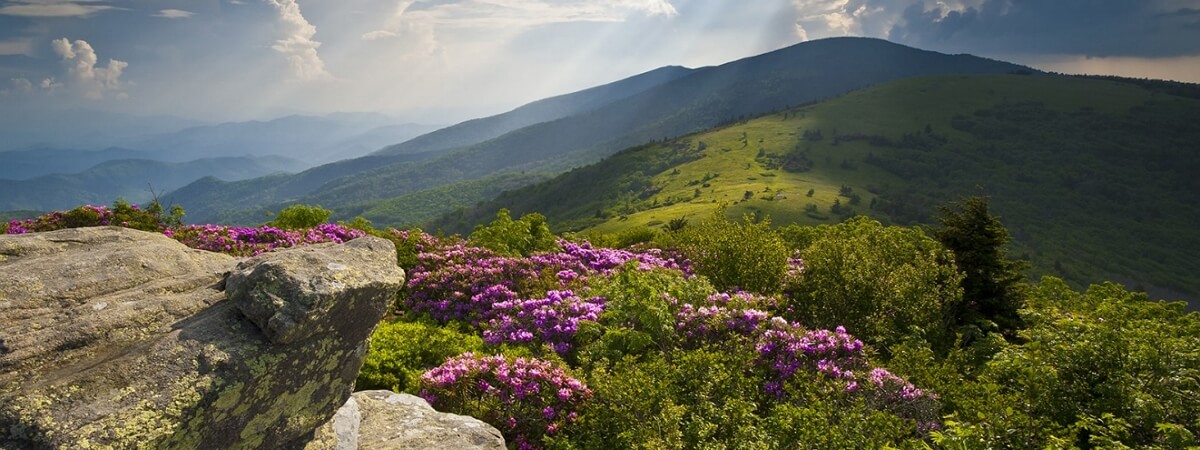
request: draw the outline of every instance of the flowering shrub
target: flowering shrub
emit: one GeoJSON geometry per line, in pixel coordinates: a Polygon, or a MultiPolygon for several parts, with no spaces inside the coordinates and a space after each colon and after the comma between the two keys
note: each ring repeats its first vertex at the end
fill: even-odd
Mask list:
{"type": "Polygon", "coordinates": [[[526,258],[498,256],[489,250],[470,246],[462,242],[435,251],[419,253],[417,257],[418,264],[410,270],[407,294],[401,299],[401,306],[408,311],[428,314],[438,321],[462,320],[478,326],[492,319],[492,304],[518,299],[539,299],[550,291],[585,286],[590,276],[610,274],[620,266],[634,260],[639,271],[663,268],[687,271],[687,262],[681,263],[657,250],[638,253],[623,250],[593,249],[588,243],[576,244],[559,240],[562,251],[537,254],[526,258]]]}
{"type": "Polygon", "coordinates": [[[706,345],[728,342],[736,336],[751,336],[756,334],[769,317],[768,313],[754,309],[732,309],[719,306],[706,306],[696,307],[690,304],[684,304],[677,316],[678,321],[676,327],[682,339],[683,348],[696,348],[706,345]]]}
{"type": "Polygon", "coordinates": [[[250,227],[230,227],[218,225],[193,225],[165,230],[165,234],[192,248],[229,254],[235,256],[254,256],[273,249],[328,242],[340,243],[359,237],[365,236],[365,232],[333,224],[322,224],[315,227],[301,230],[284,230],[270,226],[250,227]]]}
{"type": "Polygon", "coordinates": [[[518,358],[513,359],[502,356],[478,356],[473,353],[464,353],[427,372],[422,376],[420,396],[437,408],[474,416],[500,428],[517,449],[537,449],[544,436],[553,436],[577,420],[581,410],[593,394],[582,382],[569,376],[564,369],[548,361],[538,359],[518,358]]]}
{"type": "Polygon", "coordinates": [[[584,320],[596,321],[604,309],[604,299],[598,296],[584,301],[569,291],[548,291],[545,299],[518,300],[514,299],[497,302],[492,305],[491,318],[484,327],[483,337],[486,344],[498,345],[506,342],[548,344],[557,354],[564,355],[571,349],[571,341],[579,327],[579,322],[584,320]]]}
{"type": "Polygon", "coordinates": [[[113,225],[147,231],[161,231],[170,226],[178,225],[184,211],[177,206],[171,208],[169,214],[165,214],[162,205],[154,201],[144,209],[135,204],[131,204],[122,200],[114,202],[114,207],[86,205],[66,211],[54,211],[32,219],[9,221],[6,226],[0,228],[0,234],[21,234],[33,232],[43,232],[71,228],[113,225]]]}
{"type": "Polygon", "coordinates": [[[785,384],[797,377],[807,377],[815,374],[833,382],[845,392],[864,396],[875,409],[888,411],[900,417],[916,420],[922,431],[937,429],[937,396],[925,392],[883,368],[872,368],[863,353],[863,343],[847,333],[843,326],[832,330],[818,330],[804,331],[802,327],[788,323],[780,318],[772,318],[770,329],[763,332],[754,347],[759,356],[757,364],[766,374],[765,391],[778,399],[787,399],[785,384]]]}

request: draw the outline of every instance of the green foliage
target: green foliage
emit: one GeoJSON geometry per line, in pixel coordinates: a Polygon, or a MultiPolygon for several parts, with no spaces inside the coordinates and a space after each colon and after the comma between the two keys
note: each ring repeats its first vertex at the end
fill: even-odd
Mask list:
{"type": "Polygon", "coordinates": [[[499,254],[509,256],[528,256],[535,252],[552,250],[557,244],[556,238],[551,232],[544,216],[538,213],[532,213],[526,214],[514,221],[506,208],[497,212],[496,217],[488,226],[478,226],[469,238],[471,244],[494,251],[499,254]]]}
{"type": "Polygon", "coordinates": [[[1043,417],[1069,431],[1073,444],[1086,447],[1110,440],[1133,446],[1151,445],[1163,438],[1162,431],[1177,437],[1179,426],[1194,434],[1200,430],[1200,316],[1186,311],[1183,304],[1149,302],[1145,294],[1130,292],[1115,284],[1092,285],[1082,296],[1071,292],[1061,280],[1046,277],[1036,289],[1031,300],[1038,306],[1022,314],[1030,327],[1020,334],[1030,344],[1006,348],[990,363],[983,377],[1020,394],[1025,400],[1024,408],[1030,416],[1043,417]]]}
{"type": "Polygon", "coordinates": [[[769,221],[755,222],[749,217],[744,217],[740,223],[725,219],[724,208],[718,208],[709,218],[702,220],[664,238],[664,246],[676,248],[693,263],[696,272],[707,277],[719,289],[739,288],[762,293],[774,293],[780,290],[787,272],[789,252],[782,239],[771,230],[769,221]]]}
{"type": "Polygon", "coordinates": [[[380,389],[414,393],[419,383],[419,377],[424,371],[442,364],[446,359],[468,351],[479,352],[483,350],[483,342],[479,336],[461,333],[450,328],[418,322],[385,322],[377,326],[371,338],[369,350],[355,384],[355,390],[380,389]]]}
{"type": "MultiPolygon", "coordinates": [[[[112,211],[113,215],[112,224],[145,231],[157,232],[169,227],[182,225],[182,218],[185,214],[184,209],[178,205],[173,205],[169,208],[165,208],[158,200],[151,201],[144,209],[138,208],[123,199],[114,200],[112,211]]],[[[79,207],[67,213],[70,215],[74,212],[83,213],[86,217],[78,217],[74,218],[81,226],[91,220],[94,211],[83,212],[79,207]]]]}
{"type": "MultiPolygon", "coordinates": [[[[954,254],[955,262],[960,272],[965,275],[962,281],[963,299],[953,311],[954,324],[960,326],[985,321],[995,323],[1002,333],[1010,336],[1022,326],[1017,311],[1024,307],[1024,272],[1029,265],[1023,261],[1009,260],[1007,256],[1008,233],[997,217],[990,215],[987,198],[969,197],[961,201],[939,209],[941,226],[934,229],[932,235],[954,254]]],[[[982,329],[990,329],[991,325],[982,325],[982,329]]]]}
{"type": "Polygon", "coordinates": [[[762,421],[758,414],[758,403],[763,395],[758,382],[745,371],[753,354],[749,352],[729,352],[701,349],[677,353],[669,360],[659,355],[640,360],[630,358],[619,361],[611,369],[600,368],[591,373],[587,383],[595,393],[595,399],[570,438],[581,448],[678,449],[718,448],[775,449],[772,436],[759,425],[762,421]]]}
{"type": "Polygon", "coordinates": [[[826,449],[845,448],[926,448],[920,441],[913,438],[917,431],[911,422],[872,408],[862,401],[842,398],[835,392],[818,392],[811,393],[803,402],[787,403],[774,406],[764,421],[764,428],[775,442],[774,448],[784,449],[807,448],[822,448],[826,449]]]}
{"type": "Polygon", "coordinates": [[[580,351],[580,361],[586,365],[599,364],[603,365],[604,361],[618,361],[627,356],[640,356],[652,351],[669,352],[676,346],[678,337],[675,331],[676,316],[682,303],[702,304],[706,297],[716,292],[707,281],[697,278],[686,278],[678,272],[662,270],[648,271],[638,271],[631,265],[610,276],[595,280],[591,283],[587,292],[588,297],[599,296],[607,299],[605,312],[600,316],[599,324],[589,324],[581,328],[579,335],[581,342],[585,343],[580,351]]]}
{"type": "Polygon", "coordinates": [[[800,322],[815,328],[832,328],[842,325],[864,341],[886,348],[914,329],[941,336],[948,332],[944,317],[957,303],[961,296],[960,279],[950,253],[918,229],[886,226],[866,217],[856,217],[844,223],[805,231],[793,229],[785,233],[797,242],[812,241],[801,253],[804,265],[802,280],[792,285],[793,310],[800,322]]]}
{"type": "Polygon", "coordinates": [[[72,228],[102,226],[117,226],[152,232],[159,232],[171,227],[180,225],[185,212],[179,205],[173,205],[167,210],[155,199],[145,208],[140,208],[123,199],[115,200],[112,207],[86,205],[65,211],[56,211],[25,220],[12,221],[0,227],[0,233],[19,234],[29,232],[41,232],[72,228]]]}
{"type": "Polygon", "coordinates": [[[312,228],[327,222],[332,214],[332,211],[320,207],[300,204],[296,204],[285,208],[276,215],[274,219],[266,224],[282,229],[289,230],[312,228]]]}
{"type": "Polygon", "coordinates": [[[944,430],[933,435],[936,444],[949,449],[1000,448],[1119,448],[1132,447],[1184,449],[1200,444],[1200,351],[1200,314],[1187,312],[1183,303],[1150,302],[1143,293],[1132,293],[1115,284],[1094,285],[1081,295],[1059,279],[1047,276],[1030,290],[1028,308],[1020,311],[1028,328],[1019,332],[1022,343],[1009,343],[993,334],[964,348],[954,348],[944,359],[911,340],[895,347],[892,369],[940,392],[949,417],[944,430]]]}

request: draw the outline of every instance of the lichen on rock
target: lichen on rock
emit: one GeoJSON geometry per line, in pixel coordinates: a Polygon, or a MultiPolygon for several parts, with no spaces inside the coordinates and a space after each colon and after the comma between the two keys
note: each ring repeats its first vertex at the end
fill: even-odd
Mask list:
{"type": "Polygon", "coordinates": [[[366,340],[403,282],[403,273],[395,264],[395,248],[386,240],[371,238],[278,251],[240,262],[227,256],[189,249],[162,235],[112,227],[100,227],[0,237],[0,272],[13,275],[0,280],[0,370],[0,448],[300,448],[346,401],[366,351],[366,340]],[[243,308],[224,276],[232,270],[240,292],[278,292],[281,309],[243,308]],[[251,319],[244,309],[263,313],[251,319]]]}

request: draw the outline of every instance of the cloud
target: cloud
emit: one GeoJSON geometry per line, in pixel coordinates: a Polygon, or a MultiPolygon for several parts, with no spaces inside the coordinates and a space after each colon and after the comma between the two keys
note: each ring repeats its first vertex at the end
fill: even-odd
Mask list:
{"type": "Polygon", "coordinates": [[[50,77],[42,80],[39,85],[41,88],[49,93],[53,93],[64,87],[64,83],[58,82],[54,77],[50,77]]]}
{"type": "Polygon", "coordinates": [[[302,81],[310,81],[332,79],[317,51],[321,43],[313,39],[316,33],[316,28],[305,19],[296,0],[267,0],[278,12],[280,25],[285,37],[276,41],[272,48],[276,51],[285,55],[295,77],[302,81]]]}
{"type": "MultiPolygon", "coordinates": [[[[68,67],[68,74],[71,78],[73,89],[77,89],[87,97],[93,99],[99,99],[109,95],[119,98],[126,97],[123,84],[120,78],[124,70],[128,67],[128,63],[113,59],[109,59],[107,65],[102,67],[96,67],[98,60],[96,53],[90,44],[83,40],[71,41],[65,37],[51,41],[54,51],[68,67]]],[[[43,80],[42,87],[50,91],[54,91],[56,82],[52,79],[43,80]]],[[[63,87],[60,82],[57,87],[63,87]]]]}
{"type": "Polygon", "coordinates": [[[579,22],[623,22],[633,15],[673,17],[679,13],[669,0],[463,0],[444,2],[409,0],[399,0],[393,18],[384,29],[369,32],[362,35],[363,40],[376,40],[390,38],[406,40],[412,37],[415,31],[423,37],[429,35],[425,30],[442,29],[464,29],[474,31],[519,31],[533,27],[552,24],[579,22]]]}
{"type": "Polygon", "coordinates": [[[674,16],[678,14],[677,10],[674,7],[668,0],[616,0],[612,2],[616,6],[642,12],[651,16],[674,16]]]}
{"type": "Polygon", "coordinates": [[[33,90],[33,84],[28,79],[22,78],[15,78],[11,79],[14,89],[20,92],[29,92],[33,90]]]}
{"type": "Polygon", "coordinates": [[[176,9],[164,9],[153,15],[156,17],[171,19],[179,19],[191,17],[195,14],[194,12],[176,9]]]}
{"type": "Polygon", "coordinates": [[[796,16],[796,30],[798,37],[816,38],[851,35],[881,37],[905,44],[944,51],[998,54],[1079,54],[1093,56],[1122,56],[1165,57],[1200,54],[1200,9],[1195,8],[1195,0],[791,0],[796,16]]]}
{"type": "Polygon", "coordinates": [[[86,17],[101,11],[117,8],[106,5],[86,4],[90,2],[82,1],[36,0],[20,0],[10,4],[0,7],[0,15],[7,15],[29,17],[86,17]]]}
{"type": "Polygon", "coordinates": [[[32,42],[27,39],[21,39],[23,40],[0,41],[0,56],[5,55],[24,55],[28,56],[32,55],[32,42]]]}
{"type": "Polygon", "coordinates": [[[25,78],[10,78],[11,88],[0,90],[0,95],[10,95],[14,93],[28,93],[32,91],[34,86],[32,82],[25,78]]]}

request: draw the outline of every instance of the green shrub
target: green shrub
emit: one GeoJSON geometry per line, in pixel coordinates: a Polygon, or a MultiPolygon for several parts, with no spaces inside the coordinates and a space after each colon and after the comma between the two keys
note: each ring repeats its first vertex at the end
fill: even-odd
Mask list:
{"type": "Polygon", "coordinates": [[[713,285],[722,290],[739,288],[760,293],[768,294],[781,291],[787,271],[790,252],[782,239],[771,229],[768,221],[755,222],[748,216],[740,222],[729,221],[725,217],[724,208],[719,208],[712,216],[664,237],[664,246],[676,248],[691,261],[696,272],[709,278],[713,285]]]}
{"type": "Polygon", "coordinates": [[[508,256],[528,256],[535,252],[553,250],[557,244],[557,238],[551,233],[545,217],[538,213],[532,213],[526,214],[514,221],[507,209],[501,209],[497,214],[495,219],[487,226],[478,226],[470,236],[469,240],[472,245],[489,249],[501,255],[508,256]]]}
{"type": "Polygon", "coordinates": [[[421,375],[427,370],[443,363],[447,358],[471,351],[478,352],[483,349],[482,339],[478,336],[459,332],[447,327],[415,322],[384,322],[378,325],[371,338],[370,348],[356,382],[355,390],[376,389],[386,389],[398,392],[415,392],[421,375]]]}
{"type": "Polygon", "coordinates": [[[65,211],[56,211],[23,221],[13,221],[5,225],[1,231],[6,234],[19,234],[31,232],[41,232],[72,228],[100,226],[117,226],[151,232],[160,232],[172,226],[179,226],[185,213],[181,207],[174,205],[167,212],[157,200],[153,201],[145,208],[141,208],[122,199],[117,199],[111,207],[86,205],[65,211]]]}
{"type": "Polygon", "coordinates": [[[805,263],[801,281],[791,286],[795,319],[812,328],[831,328],[843,326],[864,341],[885,349],[916,328],[931,334],[945,336],[949,333],[946,315],[961,297],[960,275],[956,270],[951,253],[916,228],[885,227],[875,220],[858,216],[841,224],[819,227],[819,235],[800,254],[805,263]]]}
{"type": "Polygon", "coordinates": [[[288,207],[282,210],[276,215],[275,219],[266,224],[281,229],[290,230],[312,228],[327,222],[332,213],[332,211],[316,206],[312,206],[300,204],[296,204],[288,207]]]}
{"type": "Polygon", "coordinates": [[[677,353],[669,360],[658,354],[646,360],[624,359],[609,369],[598,369],[591,373],[588,384],[595,394],[589,408],[571,434],[571,440],[580,448],[680,449],[685,448],[723,448],[764,449],[771,448],[772,437],[759,427],[760,418],[757,411],[762,392],[758,381],[745,370],[753,356],[752,352],[725,352],[702,349],[677,353]]]}
{"type": "Polygon", "coordinates": [[[678,338],[676,331],[676,317],[682,303],[701,304],[716,290],[706,281],[699,278],[686,278],[678,271],[659,270],[645,271],[634,270],[634,262],[610,276],[593,280],[586,293],[587,297],[599,296],[606,298],[606,309],[599,319],[599,324],[585,322],[578,335],[581,343],[580,358],[584,365],[596,364],[603,360],[616,361],[628,355],[642,355],[652,351],[668,352],[676,346],[678,338]]]}

